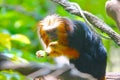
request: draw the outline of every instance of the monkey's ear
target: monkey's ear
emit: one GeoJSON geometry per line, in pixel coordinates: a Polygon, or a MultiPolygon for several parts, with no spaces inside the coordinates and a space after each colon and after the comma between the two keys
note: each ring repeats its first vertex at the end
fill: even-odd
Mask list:
{"type": "Polygon", "coordinates": [[[75,23],[71,22],[73,21],[67,18],[63,18],[65,17],[62,18],[65,25],[65,27],[66,31],[71,32],[75,31],[74,30],[75,25],[73,24],[75,23]]]}

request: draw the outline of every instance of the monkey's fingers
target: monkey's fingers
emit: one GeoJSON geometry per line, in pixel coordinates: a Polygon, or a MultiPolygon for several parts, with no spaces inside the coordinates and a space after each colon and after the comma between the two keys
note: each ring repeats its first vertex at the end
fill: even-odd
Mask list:
{"type": "Polygon", "coordinates": [[[47,56],[47,52],[43,51],[44,50],[40,50],[36,52],[36,55],[38,58],[45,57],[47,56]]]}

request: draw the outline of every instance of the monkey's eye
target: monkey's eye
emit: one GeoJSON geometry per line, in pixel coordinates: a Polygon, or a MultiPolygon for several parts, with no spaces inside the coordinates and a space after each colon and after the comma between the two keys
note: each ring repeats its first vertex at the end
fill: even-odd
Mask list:
{"type": "Polygon", "coordinates": [[[56,48],[58,43],[56,42],[52,42],[48,45],[51,47],[52,47],[56,48]]]}
{"type": "Polygon", "coordinates": [[[54,41],[56,41],[58,38],[57,33],[57,29],[55,28],[53,29],[46,30],[46,32],[51,40],[54,41]]]}

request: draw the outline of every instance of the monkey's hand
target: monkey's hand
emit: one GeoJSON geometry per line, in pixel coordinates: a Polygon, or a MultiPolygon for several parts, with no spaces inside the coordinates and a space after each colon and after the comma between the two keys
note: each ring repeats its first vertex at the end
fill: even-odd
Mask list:
{"type": "Polygon", "coordinates": [[[40,50],[36,52],[36,56],[40,58],[43,57],[48,57],[46,56],[50,57],[48,56],[52,57],[54,56],[54,57],[59,55],[61,54],[57,51],[59,44],[58,46],[58,42],[50,42],[48,46],[45,50],[44,52],[44,50],[40,50]]]}
{"type": "Polygon", "coordinates": [[[47,56],[47,52],[44,51],[44,50],[40,50],[36,52],[36,56],[39,58],[47,56]]]}

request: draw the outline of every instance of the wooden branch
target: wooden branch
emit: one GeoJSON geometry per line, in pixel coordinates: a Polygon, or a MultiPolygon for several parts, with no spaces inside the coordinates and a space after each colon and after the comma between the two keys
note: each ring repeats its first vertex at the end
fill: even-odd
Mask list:
{"type": "MultiPolygon", "coordinates": [[[[24,63],[20,63],[18,64],[17,62],[17,64],[11,61],[10,58],[4,55],[0,54],[0,70],[10,70],[8,69],[13,70],[15,70],[23,74],[23,75],[27,75],[26,76],[35,80],[81,80],[79,79],[85,80],[81,78],[73,75],[71,75],[71,66],[65,66],[61,68],[50,68],[50,65],[46,65],[48,66],[41,64],[36,63],[34,62],[24,63]]],[[[107,80],[120,80],[120,73],[116,73],[110,72],[112,73],[107,73],[106,76],[107,80]]]]}
{"type": "Polygon", "coordinates": [[[27,62],[16,63],[12,61],[11,60],[9,57],[1,53],[0,54],[0,70],[12,70],[10,69],[15,70],[25,75],[27,75],[36,71],[42,68],[44,66],[38,63],[32,62],[25,63],[27,62]]]}
{"type": "Polygon", "coordinates": [[[84,11],[84,13],[86,16],[86,17],[91,24],[95,26],[103,32],[104,32],[110,36],[115,43],[116,41],[116,45],[117,43],[120,47],[120,35],[113,30],[113,29],[100,19],[99,18],[95,16],[90,13],[89,13],[86,11],[84,11]]]}
{"type": "MultiPolygon", "coordinates": [[[[101,30],[101,31],[106,33],[114,42],[120,46],[120,35],[117,33],[112,29],[111,28],[111,27],[106,24],[106,23],[97,17],[90,13],[86,11],[83,11],[84,14],[89,22],[96,27],[101,30]]],[[[50,0],[52,1],[59,4],[64,7],[64,9],[73,14],[81,17],[81,15],[77,6],[72,2],[70,2],[66,0],[50,0]]]]}
{"type": "Polygon", "coordinates": [[[112,73],[114,72],[108,72],[106,75],[106,79],[109,80],[120,80],[120,73],[114,73],[116,72],[112,73]]]}

